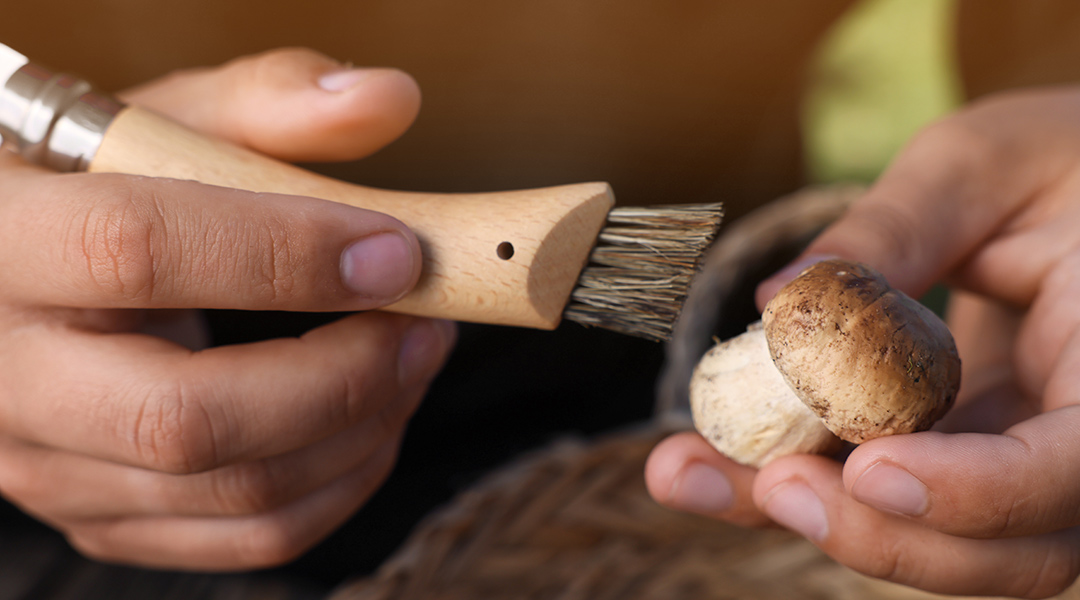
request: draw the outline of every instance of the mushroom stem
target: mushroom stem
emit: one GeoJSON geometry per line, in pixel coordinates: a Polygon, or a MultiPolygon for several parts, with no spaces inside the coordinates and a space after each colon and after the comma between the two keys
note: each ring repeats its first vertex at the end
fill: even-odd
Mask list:
{"type": "Polygon", "coordinates": [[[759,467],[779,456],[798,453],[821,453],[839,446],[839,440],[825,428],[820,419],[801,401],[782,376],[771,358],[764,331],[759,321],[751,325],[746,332],[715,346],[698,363],[690,384],[690,399],[695,428],[719,451],[739,463],[759,467]]]}
{"type": "Polygon", "coordinates": [[[746,333],[716,346],[703,357],[690,380],[690,400],[696,428],[721,452],[741,463],[759,466],[783,454],[823,452],[839,439],[858,444],[881,436],[925,431],[952,406],[960,384],[960,360],[948,327],[930,310],[887,284],[882,275],[865,265],[839,260],[817,262],[781,289],[766,306],[762,321],[751,326],[746,333]]]}

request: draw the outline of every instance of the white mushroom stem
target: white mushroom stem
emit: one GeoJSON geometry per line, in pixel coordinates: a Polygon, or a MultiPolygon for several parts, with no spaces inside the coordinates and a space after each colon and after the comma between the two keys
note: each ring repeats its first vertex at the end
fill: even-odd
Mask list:
{"type": "Polygon", "coordinates": [[[689,392],[695,427],[718,451],[743,464],[760,467],[776,457],[798,453],[820,453],[839,446],[839,441],[823,424],[820,418],[798,398],[774,364],[761,323],[755,323],[743,334],[715,346],[698,363],[691,380],[689,392]]]}

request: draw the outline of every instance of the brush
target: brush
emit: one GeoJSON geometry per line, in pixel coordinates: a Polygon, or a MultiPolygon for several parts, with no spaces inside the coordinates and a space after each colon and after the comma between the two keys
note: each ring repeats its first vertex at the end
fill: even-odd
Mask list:
{"type": "Polygon", "coordinates": [[[59,171],[107,172],[184,179],[245,190],[311,196],[385,213],[405,222],[420,240],[424,256],[420,281],[406,297],[382,310],[454,320],[554,330],[563,319],[655,340],[668,340],[701,257],[715,236],[723,213],[721,204],[677,205],[648,208],[615,206],[610,185],[596,182],[502,192],[441,194],[377,189],[332,179],[198,133],[147,109],[120,104],[81,79],[47,70],[0,43],[0,135],[29,160],[59,171]]]}

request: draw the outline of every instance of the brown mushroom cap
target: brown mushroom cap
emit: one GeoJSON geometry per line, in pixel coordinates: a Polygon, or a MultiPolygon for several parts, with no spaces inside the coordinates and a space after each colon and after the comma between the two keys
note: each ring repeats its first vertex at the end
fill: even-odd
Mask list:
{"type": "Polygon", "coordinates": [[[778,370],[798,396],[821,418],[827,428],[843,440],[859,443],[881,436],[925,430],[943,416],[954,402],[960,383],[960,362],[954,342],[945,324],[930,310],[903,293],[890,287],[881,275],[865,265],[838,260],[815,263],[787,285],[767,304],[762,318],[771,355],[778,370]]]}

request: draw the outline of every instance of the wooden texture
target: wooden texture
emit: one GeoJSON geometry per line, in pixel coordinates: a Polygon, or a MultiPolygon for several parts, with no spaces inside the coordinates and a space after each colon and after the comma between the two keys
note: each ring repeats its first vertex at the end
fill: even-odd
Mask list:
{"type": "Polygon", "coordinates": [[[607,183],[588,183],[547,188],[476,194],[438,194],[374,189],[328,178],[196,133],[150,111],[129,106],[116,117],[91,164],[90,170],[187,179],[246,190],[312,196],[386,213],[406,223],[419,237],[424,253],[423,276],[414,291],[387,310],[404,313],[466,321],[553,329],[557,323],[614,201],[607,183]],[[512,257],[506,258],[508,247],[512,246],[512,257]]]}

